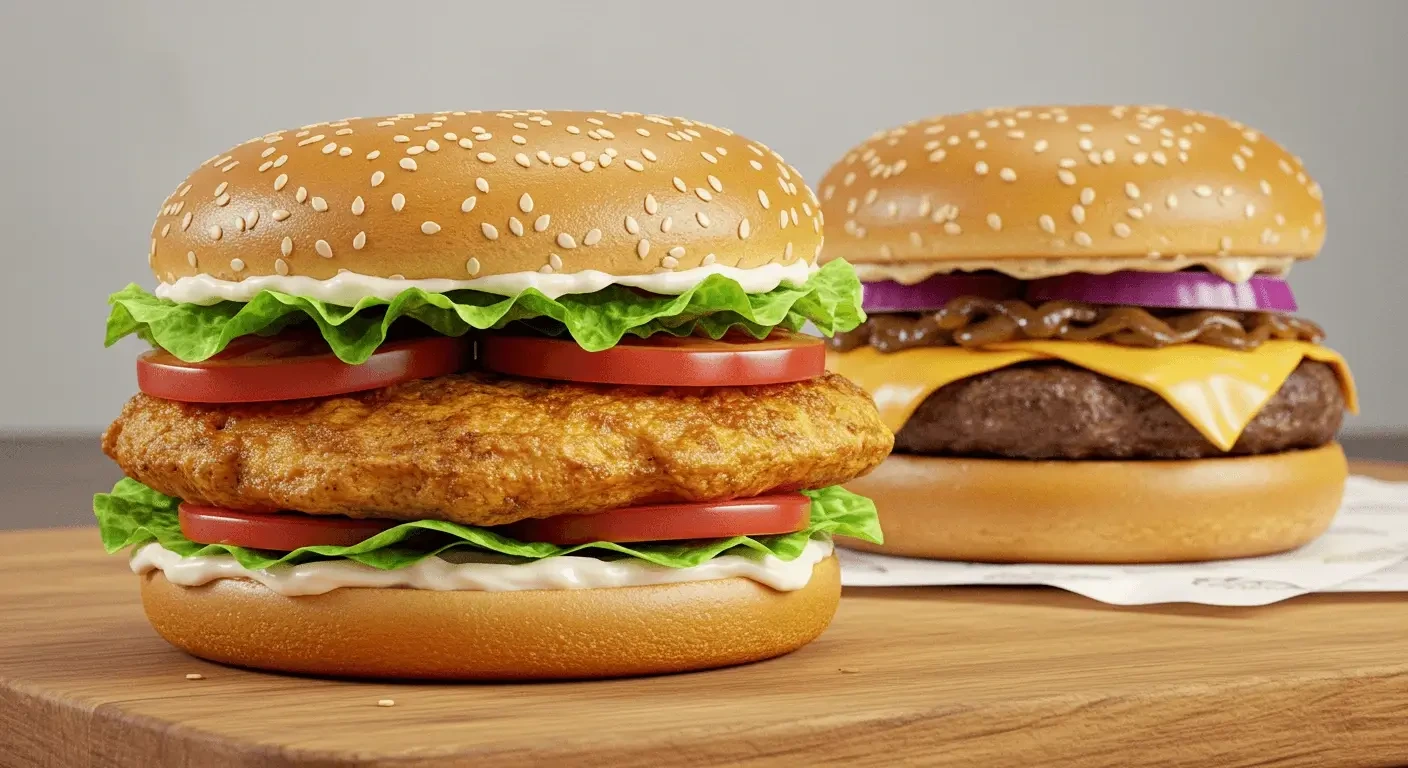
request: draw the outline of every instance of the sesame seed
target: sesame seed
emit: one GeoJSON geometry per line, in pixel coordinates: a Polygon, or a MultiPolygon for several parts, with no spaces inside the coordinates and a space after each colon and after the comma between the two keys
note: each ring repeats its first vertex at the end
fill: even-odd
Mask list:
{"type": "Polygon", "coordinates": [[[282,222],[290,217],[290,212],[284,209],[276,209],[270,214],[276,222],[282,222]]]}
{"type": "Polygon", "coordinates": [[[1172,209],[1177,208],[1178,202],[1178,197],[1174,194],[1170,193],[1166,198],[1166,204],[1167,208],[1172,209]]]}
{"type": "Polygon", "coordinates": [[[593,228],[586,233],[583,237],[582,244],[588,246],[594,246],[599,243],[603,235],[602,231],[597,228],[593,228]]]}
{"type": "Polygon", "coordinates": [[[648,148],[642,148],[640,151],[642,156],[648,160],[654,162],[658,160],[658,158],[656,154],[648,148]]]}
{"type": "Polygon", "coordinates": [[[1138,186],[1132,182],[1127,182],[1125,185],[1125,194],[1131,199],[1139,199],[1141,192],[1138,186]]]}
{"type": "Polygon", "coordinates": [[[573,249],[576,247],[576,243],[572,236],[568,233],[564,232],[558,234],[556,241],[559,247],[566,249],[573,249]]]}
{"type": "Polygon", "coordinates": [[[1113,231],[1118,237],[1125,238],[1129,237],[1132,231],[1129,225],[1123,222],[1116,222],[1113,226],[1113,231]]]}
{"type": "Polygon", "coordinates": [[[534,221],[534,230],[538,232],[543,232],[550,226],[550,216],[547,214],[542,214],[534,221]]]}
{"type": "Polygon", "coordinates": [[[274,264],[276,273],[282,276],[285,276],[289,274],[289,267],[286,261],[281,258],[277,258],[274,264]]]}
{"type": "Polygon", "coordinates": [[[1064,184],[1068,186],[1073,186],[1077,181],[1075,175],[1069,170],[1063,168],[1059,170],[1057,175],[1059,180],[1064,184]]]}
{"type": "Polygon", "coordinates": [[[1084,205],[1090,205],[1094,203],[1096,196],[1094,189],[1090,187],[1084,187],[1080,194],[1080,202],[1084,205]]]}
{"type": "Polygon", "coordinates": [[[433,235],[439,232],[441,228],[439,224],[433,221],[428,220],[421,223],[421,231],[427,235],[433,235]]]}
{"type": "Polygon", "coordinates": [[[1017,173],[1011,168],[1005,167],[1000,170],[999,175],[1002,180],[1009,182],[1015,182],[1017,178],[1017,173]]]}
{"type": "Polygon", "coordinates": [[[1278,226],[1284,226],[1286,222],[1285,216],[1281,213],[1277,213],[1274,218],[1278,226]]]}
{"type": "Polygon", "coordinates": [[[740,239],[748,239],[750,232],[750,224],[748,218],[743,218],[740,222],[738,229],[738,235],[740,239]]]}
{"type": "Polygon", "coordinates": [[[1089,152],[1093,150],[1093,141],[1087,137],[1083,137],[1078,142],[1078,146],[1082,151],[1089,152]]]}
{"type": "Polygon", "coordinates": [[[712,194],[707,190],[703,188],[697,188],[694,190],[697,197],[706,202],[712,201],[712,194]]]}
{"type": "Polygon", "coordinates": [[[391,199],[391,204],[394,211],[399,212],[405,207],[406,199],[403,194],[398,192],[393,195],[391,199]]]}
{"type": "Polygon", "coordinates": [[[1205,198],[1212,196],[1213,192],[1212,188],[1206,185],[1199,185],[1194,188],[1195,194],[1200,197],[1205,198]]]}
{"type": "Polygon", "coordinates": [[[1165,153],[1160,150],[1157,150],[1151,153],[1151,157],[1156,164],[1162,166],[1166,166],[1168,161],[1165,153]]]}
{"type": "Polygon", "coordinates": [[[987,163],[983,161],[978,161],[974,167],[975,173],[980,176],[985,176],[988,172],[989,168],[987,163]]]}
{"type": "Polygon", "coordinates": [[[481,267],[478,259],[473,257],[467,260],[466,265],[467,272],[472,276],[478,275],[481,267]]]}
{"type": "Polygon", "coordinates": [[[482,193],[489,193],[489,183],[484,177],[477,177],[475,184],[477,189],[482,193]]]}
{"type": "Polygon", "coordinates": [[[696,218],[700,226],[706,228],[710,226],[710,220],[706,213],[700,211],[696,213],[696,218]]]}
{"type": "Polygon", "coordinates": [[[280,174],[275,180],[273,184],[274,191],[281,191],[286,185],[288,181],[288,178],[286,174],[280,174]]]}
{"type": "Polygon", "coordinates": [[[662,221],[660,226],[661,232],[668,233],[672,229],[673,223],[673,218],[670,216],[666,216],[662,221]]]}
{"type": "Polygon", "coordinates": [[[372,173],[370,182],[372,187],[378,187],[383,181],[386,175],[381,171],[379,170],[372,173]]]}
{"type": "Polygon", "coordinates": [[[189,265],[193,268],[197,266],[197,259],[196,254],[192,251],[188,251],[187,256],[187,260],[189,265]]]}
{"type": "Polygon", "coordinates": [[[584,172],[590,172],[595,169],[596,163],[589,160],[589,161],[579,164],[579,169],[584,172]]]}
{"type": "Polygon", "coordinates": [[[995,231],[1000,231],[1002,227],[1002,221],[1000,215],[996,213],[989,213],[986,218],[989,227],[995,231]]]}
{"type": "Polygon", "coordinates": [[[354,237],[352,243],[354,250],[360,250],[365,246],[366,240],[366,235],[365,231],[359,231],[354,237]]]}
{"type": "Polygon", "coordinates": [[[247,225],[250,230],[253,230],[259,220],[260,216],[259,212],[256,210],[251,210],[246,217],[247,225]]]}
{"type": "Polygon", "coordinates": [[[1083,231],[1077,231],[1073,237],[1074,241],[1079,245],[1087,247],[1091,246],[1093,241],[1090,235],[1083,231]]]}
{"type": "Polygon", "coordinates": [[[492,139],[492,134],[488,132],[478,132],[474,137],[476,140],[485,141],[492,139]]]}
{"type": "Polygon", "coordinates": [[[1038,222],[1042,230],[1048,233],[1055,233],[1056,229],[1054,219],[1049,215],[1044,214],[1039,217],[1038,222]]]}
{"type": "Polygon", "coordinates": [[[365,160],[374,160],[380,157],[381,153],[380,150],[374,150],[370,152],[365,156],[365,160]]]}
{"type": "Polygon", "coordinates": [[[640,259],[645,259],[648,255],[650,247],[650,242],[646,239],[642,239],[638,241],[636,250],[637,254],[640,259]]]}
{"type": "Polygon", "coordinates": [[[552,270],[561,270],[563,266],[563,263],[560,256],[555,253],[550,253],[549,260],[549,265],[552,270]]]}
{"type": "Polygon", "coordinates": [[[701,151],[701,156],[705,159],[712,164],[717,164],[718,160],[716,156],[706,151],[701,151]]]}
{"type": "Polygon", "coordinates": [[[957,235],[961,234],[962,230],[961,226],[955,222],[949,221],[942,225],[946,233],[950,235],[957,235]]]}
{"type": "Polygon", "coordinates": [[[308,192],[305,187],[300,186],[297,190],[295,196],[296,201],[301,204],[307,201],[308,197],[308,192]]]}
{"type": "Polygon", "coordinates": [[[685,248],[681,246],[675,246],[668,250],[667,255],[676,259],[682,258],[685,254],[685,248]]]}
{"type": "Polygon", "coordinates": [[[393,136],[393,141],[400,143],[408,143],[410,140],[409,136],[402,134],[398,134],[393,136]]]}
{"type": "Polygon", "coordinates": [[[1270,196],[1272,193],[1272,189],[1270,183],[1266,180],[1262,179],[1259,183],[1260,189],[1264,195],[1270,196]]]}
{"type": "Polygon", "coordinates": [[[325,199],[321,197],[315,196],[311,198],[311,206],[315,212],[324,212],[328,210],[328,205],[325,199]]]}
{"type": "Polygon", "coordinates": [[[334,142],[330,142],[323,146],[321,150],[322,154],[330,154],[337,150],[338,145],[334,142]]]}
{"type": "Polygon", "coordinates": [[[489,240],[496,240],[499,235],[497,228],[491,224],[486,222],[481,224],[481,231],[484,237],[489,240]]]}
{"type": "Polygon", "coordinates": [[[768,196],[764,190],[760,189],[757,192],[757,196],[761,205],[765,209],[770,209],[770,202],[768,196]]]}
{"type": "Polygon", "coordinates": [[[1149,154],[1141,151],[1142,152],[1137,152],[1131,157],[1135,165],[1143,165],[1149,160],[1149,154]]]}
{"type": "Polygon", "coordinates": [[[496,156],[488,152],[479,152],[475,157],[480,161],[489,164],[496,162],[496,156]]]}
{"type": "Polygon", "coordinates": [[[1080,204],[1072,205],[1071,212],[1071,217],[1077,224],[1081,224],[1085,222],[1086,218],[1086,212],[1084,207],[1080,204]]]}
{"type": "Polygon", "coordinates": [[[683,180],[677,176],[672,179],[673,186],[680,192],[687,192],[688,190],[687,186],[683,180]]]}
{"type": "Polygon", "coordinates": [[[457,140],[457,144],[462,148],[467,149],[473,148],[473,144],[472,140],[468,137],[464,137],[457,140]]]}
{"type": "Polygon", "coordinates": [[[425,151],[425,147],[418,145],[414,145],[406,148],[406,154],[412,156],[417,155],[425,151]]]}
{"type": "Polygon", "coordinates": [[[1240,171],[1246,171],[1246,163],[1242,155],[1238,154],[1231,155],[1234,166],[1240,171]]]}
{"type": "Polygon", "coordinates": [[[525,231],[522,222],[515,217],[511,216],[509,219],[509,231],[516,236],[522,237],[525,231]]]}
{"type": "Polygon", "coordinates": [[[218,207],[222,207],[228,204],[231,198],[228,194],[222,194],[214,200],[214,204],[218,207]]]}
{"type": "Polygon", "coordinates": [[[653,215],[658,211],[658,203],[652,194],[647,194],[644,199],[644,209],[648,214],[653,215]]]}
{"type": "Polygon", "coordinates": [[[207,233],[211,239],[217,240],[221,239],[223,232],[219,225],[213,225],[208,228],[207,233]]]}
{"type": "Polygon", "coordinates": [[[531,160],[525,153],[516,153],[514,157],[515,162],[522,167],[527,168],[531,166],[531,160]]]}
{"type": "Polygon", "coordinates": [[[332,258],[333,254],[330,244],[325,240],[320,239],[315,242],[315,252],[320,256],[324,258],[332,258]]]}
{"type": "Polygon", "coordinates": [[[1078,164],[1076,160],[1072,158],[1063,158],[1058,162],[1058,166],[1063,169],[1070,169],[1076,167],[1078,164]]]}

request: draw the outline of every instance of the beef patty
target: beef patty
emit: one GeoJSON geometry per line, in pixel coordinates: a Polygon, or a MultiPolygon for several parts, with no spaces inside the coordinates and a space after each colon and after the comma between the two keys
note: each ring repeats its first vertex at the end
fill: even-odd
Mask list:
{"type": "Polygon", "coordinates": [[[986,456],[1029,459],[1184,459],[1269,453],[1322,446],[1332,440],[1341,423],[1346,402],[1333,369],[1322,362],[1303,361],[1249,424],[1231,450],[1225,453],[1212,444],[1158,395],[1146,389],[1063,363],[1034,363],[997,370],[946,385],[929,396],[896,435],[895,451],[934,455],[986,456]]]}

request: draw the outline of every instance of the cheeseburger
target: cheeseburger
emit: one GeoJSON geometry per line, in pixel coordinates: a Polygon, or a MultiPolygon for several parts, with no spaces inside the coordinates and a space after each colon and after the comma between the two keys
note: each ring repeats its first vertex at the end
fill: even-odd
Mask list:
{"type": "Polygon", "coordinates": [[[133,284],[111,296],[107,343],[135,334],[153,346],[136,360],[139,389],[103,436],[103,448],[127,476],[94,504],[107,551],[130,550],[147,616],[162,638],[199,657],[241,666],[334,676],[485,679],[601,677],[698,669],[758,660],[792,651],[819,636],[834,615],[841,590],[831,534],[881,541],[872,503],[839,487],[880,464],[893,442],[865,391],[826,370],[824,341],[798,332],[808,321],[826,333],[852,330],[863,320],[858,279],[842,261],[818,268],[822,213],[798,173],[767,147],[712,125],[636,112],[458,112],[351,119],[264,134],[205,161],[163,203],[152,231],[149,265],[158,282],[152,293],[133,284]]]}
{"type": "Polygon", "coordinates": [[[830,369],[857,382],[874,396],[887,426],[896,431],[895,454],[877,471],[847,487],[877,500],[887,541],[852,543],[861,548],[908,556],[980,561],[1127,563],[1193,561],[1267,554],[1301,546],[1325,530],[1339,505],[1348,470],[1335,436],[1345,408],[1355,409],[1355,391],[1344,359],[1323,345],[1321,328],[1293,314],[1297,304],[1284,278],[1296,262],[1317,255],[1325,234],[1321,192],[1295,156],[1246,125],[1200,112],[1156,107],[1081,106],[998,109],[936,117],[879,132],[847,154],[820,183],[822,207],[833,229],[822,260],[850,260],[865,285],[866,322],[831,338],[830,369]]]}

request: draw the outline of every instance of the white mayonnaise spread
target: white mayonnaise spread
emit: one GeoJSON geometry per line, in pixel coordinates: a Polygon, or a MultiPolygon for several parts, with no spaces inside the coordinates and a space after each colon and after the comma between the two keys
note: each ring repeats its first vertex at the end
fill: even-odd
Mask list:
{"type": "Polygon", "coordinates": [[[814,565],[832,555],[833,545],[829,539],[812,539],[796,559],[787,562],[770,555],[760,556],[724,555],[690,568],[671,568],[632,558],[609,561],[579,556],[564,556],[514,563],[503,557],[457,550],[396,570],[382,570],[347,560],[325,561],[260,570],[246,569],[229,555],[184,557],[152,542],[134,552],[129,565],[137,575],[160,569],[168,581],[181,586],[201,586],[220,579],[245,579],[255,581],[279,594],[286,596],[320,595],[343,587],[402,588],[444,591],[500,591],[613,588],[714,580],[744,577],[781,591],[796,591],[808,585],[814,565]]]}
{"type": "Polygon", "coordinates": [[[221,280],[205,274],[179,278],[173,283],[159,283],[155,292],[156,296],[180,303],[208,305],[224,300],[247,302],[264,289],[349,307],[367,296],[389,300],[408,288],[415,287],[430,293],[442,293],[457,290],[476,290],[510,297],[528,288],[534,288],[551,298],[569,294],[592,293],[613,284],[635,287],[657,294],[677,295],[692,288],[713,274],[720,274],[735,281],[748,293],[764,293],[784,284],[801,287],[818,267],[799,258],[791,264],[772,263],[752,268],[740,268],[716,264],[677,271],[664,271],[641,275],[615,275],[595,270],[565,273],[517,272],[463,280],[445,279],[396,279],[345,272],[324,280],[301,276],[261,275],[237,281],[221,280]]]}

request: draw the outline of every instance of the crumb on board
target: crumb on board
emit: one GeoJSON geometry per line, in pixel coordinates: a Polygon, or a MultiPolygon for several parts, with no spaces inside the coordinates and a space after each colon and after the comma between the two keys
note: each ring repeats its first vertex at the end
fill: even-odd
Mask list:
{"type": "Polygon", "coordinates": [[[185,680],[204,680],[204,675],[197,673],[189,673],[185,675],[185,680]]]}
{"type": "Polygon", "coordinates": [[[377,706],[382,707],[390,707],[395,706],[395,701],[391,699],[382,699],[377,701],[377,706]]]}
{"type": "Polygon", "coordinates": [[[842,667],[838,668],[839,673],[848,674],[852,674],[857,673],[860,671],[858,668],[850,667],[842,667]]]}

